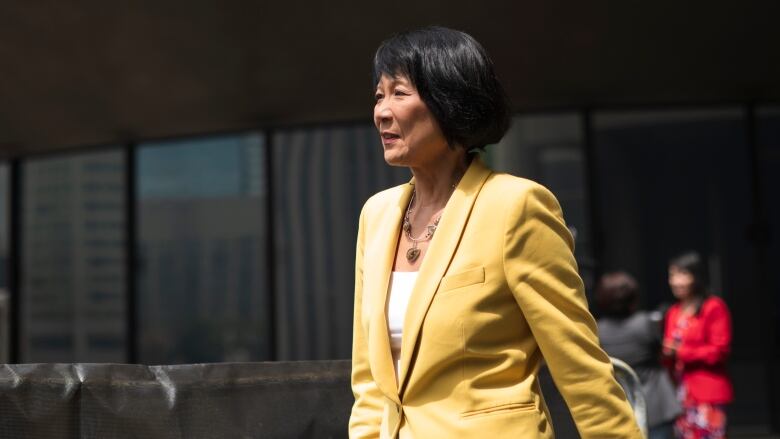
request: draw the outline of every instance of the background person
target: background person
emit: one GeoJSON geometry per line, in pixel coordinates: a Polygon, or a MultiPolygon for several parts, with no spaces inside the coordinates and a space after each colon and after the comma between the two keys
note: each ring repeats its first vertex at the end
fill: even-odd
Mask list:
{"type": "Polygon", "coordinates": [[[603,348],[611,356],[624,361],[635,370],[640,379],[647,406],[647,419],[650,439],[673,439],[673,424],[680,411],[673,384],[667,371],[660,362],[662,331],[659,322],[651,318],[651,313],[637,310],[639,287],[637,281],[626,272],[612,272],[603,275],[598,282],[595,298],[600,314],[598,322],[599,336],[603,348]]]}
{"type": "Polygon", "coordinates": [[[683,407],[683,412],[676,421],[675,430],[680,439],[718,439],[726,437],[726,405],[732,401],[733,395],[732,385],[726,370],[726,361],[730,351],[732,333],[730,312],[724,301],[718,297],[710,295],[707,289],[706,270],[701,256],[694,252],[687,252],[669,261],[669,285],[678,302],[669,308],[666,318],[663,348],[664,354],[675,375],[678,386],[678,397],[683,407]]]}
{"type": "Polygon", "coordinates": [[[550,418],[539,388],[538,370],[544,358],[583,438],[641,438],[625,393],[613,377],[611,363],[598,344],[595,321],[590,315],[572,251],[573,243],[557,201],[549,191],[534,182],[490,171],[477,156],[476,151],[501,139],[508,127],[509,106],[486,52],[471,36],[458,31],[435,27],[399,34],[385,41],[376,52],[374,64],[375,97],[374,122],[380,134],[387,164],[409,168],[414,177],[409,183],[380,192],[369,199],[362,210],[357,242],[352,384],[355,397],[349,428],[351,438],[553,438],[550,418]]]}

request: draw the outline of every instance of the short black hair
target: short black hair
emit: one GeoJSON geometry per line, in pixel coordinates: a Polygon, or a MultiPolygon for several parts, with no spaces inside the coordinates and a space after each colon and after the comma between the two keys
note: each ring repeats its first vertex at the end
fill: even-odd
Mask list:
{"type": "Polygon", "coordinates": [[[670,259],[669,263],[669,267],[674,267],[691,273],[694,278],[693,293],[698,296],[706,296],[708,293],[708,275],[707,268],[701,255],[695,251],[687,251],[670,259]]]}
{"type": "Polygon", "coordinates": [[[459,144],[469,151],[499,142],[509,127],[510,113],[508,98],[495,73],[492,61],[483,47],[472,37],[464,32],[436,26],[396,34],[384,41],[377,50],[374,58],[373,85],[378,84],[382,75],[393,77],[400,75],[408,77],[437,121],[448,143],[452,146],[459,144]]]}
{"type": "Polygon", "coordinates": [[[599,311],[606,317],[624,318],[629,316],[635,311],[638,300],[639,285],[635,278],[625,272],[619,271],[604,274],[600,279],[596,289],[596,300],[599,311]]]}

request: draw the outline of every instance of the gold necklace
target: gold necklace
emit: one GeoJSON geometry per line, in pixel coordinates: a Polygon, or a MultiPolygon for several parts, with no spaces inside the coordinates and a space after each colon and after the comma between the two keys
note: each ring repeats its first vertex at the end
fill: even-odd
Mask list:
{"type": "Polygon", "coordinates": [[[426,227],[426,232],[424,236],[420,238],[414,238],[411,234],[411,223],[409,217],[410,217],[411,207],[414,201],[416,193],[414,189],[404,217],[403,225],[402,227],[408,239],[413,243],[412,247],[407,250],[406,254],[406,258],[409,263],[414,263],[419,258],[421,251],[418,247],[418,242],[425,242],[431,240],[438,226],[442,213],[439,214],[433,222],[426,227]]]}
{"type": "MultiPolygon", "coordinates": [[[[421,251],[418,247],[418,242],[425,242],[431,240],[437,228],[443,213],[443,209],[432,223],[426,226],[426,232],[424,236],[420,238],[414,238],[411,233],[411,229],[410,214],[412,210],[412,206],[416,196],[416,189],[414,189],[410,201],[407,207],[403,222],[402,228],[409,240],[413,243],[411,248],[408,249],[406,253],[406,258],[409,263],[412,264],[419,258],[421,251]]],[[[462,173],[455,179],[455,183],[451,184],[451,189],[450,196],[451,196],[463,175],[462,173]]]]}

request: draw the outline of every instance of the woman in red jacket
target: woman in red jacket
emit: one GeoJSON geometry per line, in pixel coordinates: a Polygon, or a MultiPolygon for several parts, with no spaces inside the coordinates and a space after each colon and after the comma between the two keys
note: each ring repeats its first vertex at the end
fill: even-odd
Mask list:
{"type": "Polygon", "coordinates": [[[732,401],[733,393],[732,386],[726,370],[726,360],[730,352],[731,336],[731,320],[728,308],[722,299],[708,294],[703,260],[697,253],[689,252],[672,259],[669,264],[669,283],[674,296],[679,300],[669,310],[666,316],[663,353],[677,380],[679,398],[684,410],[676,421],[675,429],[678,439],[725,439],[726,421],[725,405],[732,401]]]}

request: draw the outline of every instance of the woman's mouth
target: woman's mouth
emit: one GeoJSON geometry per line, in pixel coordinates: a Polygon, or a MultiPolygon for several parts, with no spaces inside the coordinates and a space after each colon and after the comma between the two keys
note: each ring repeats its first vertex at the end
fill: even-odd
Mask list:
{"type": "Polygon", "coordinates": [[[400,139],[400,136],[394,133],[390,132],[383,132],[382,134],[381,132],[382,143],[385,145],[389,145],[393,144],[398,140],[400,139]]]}

